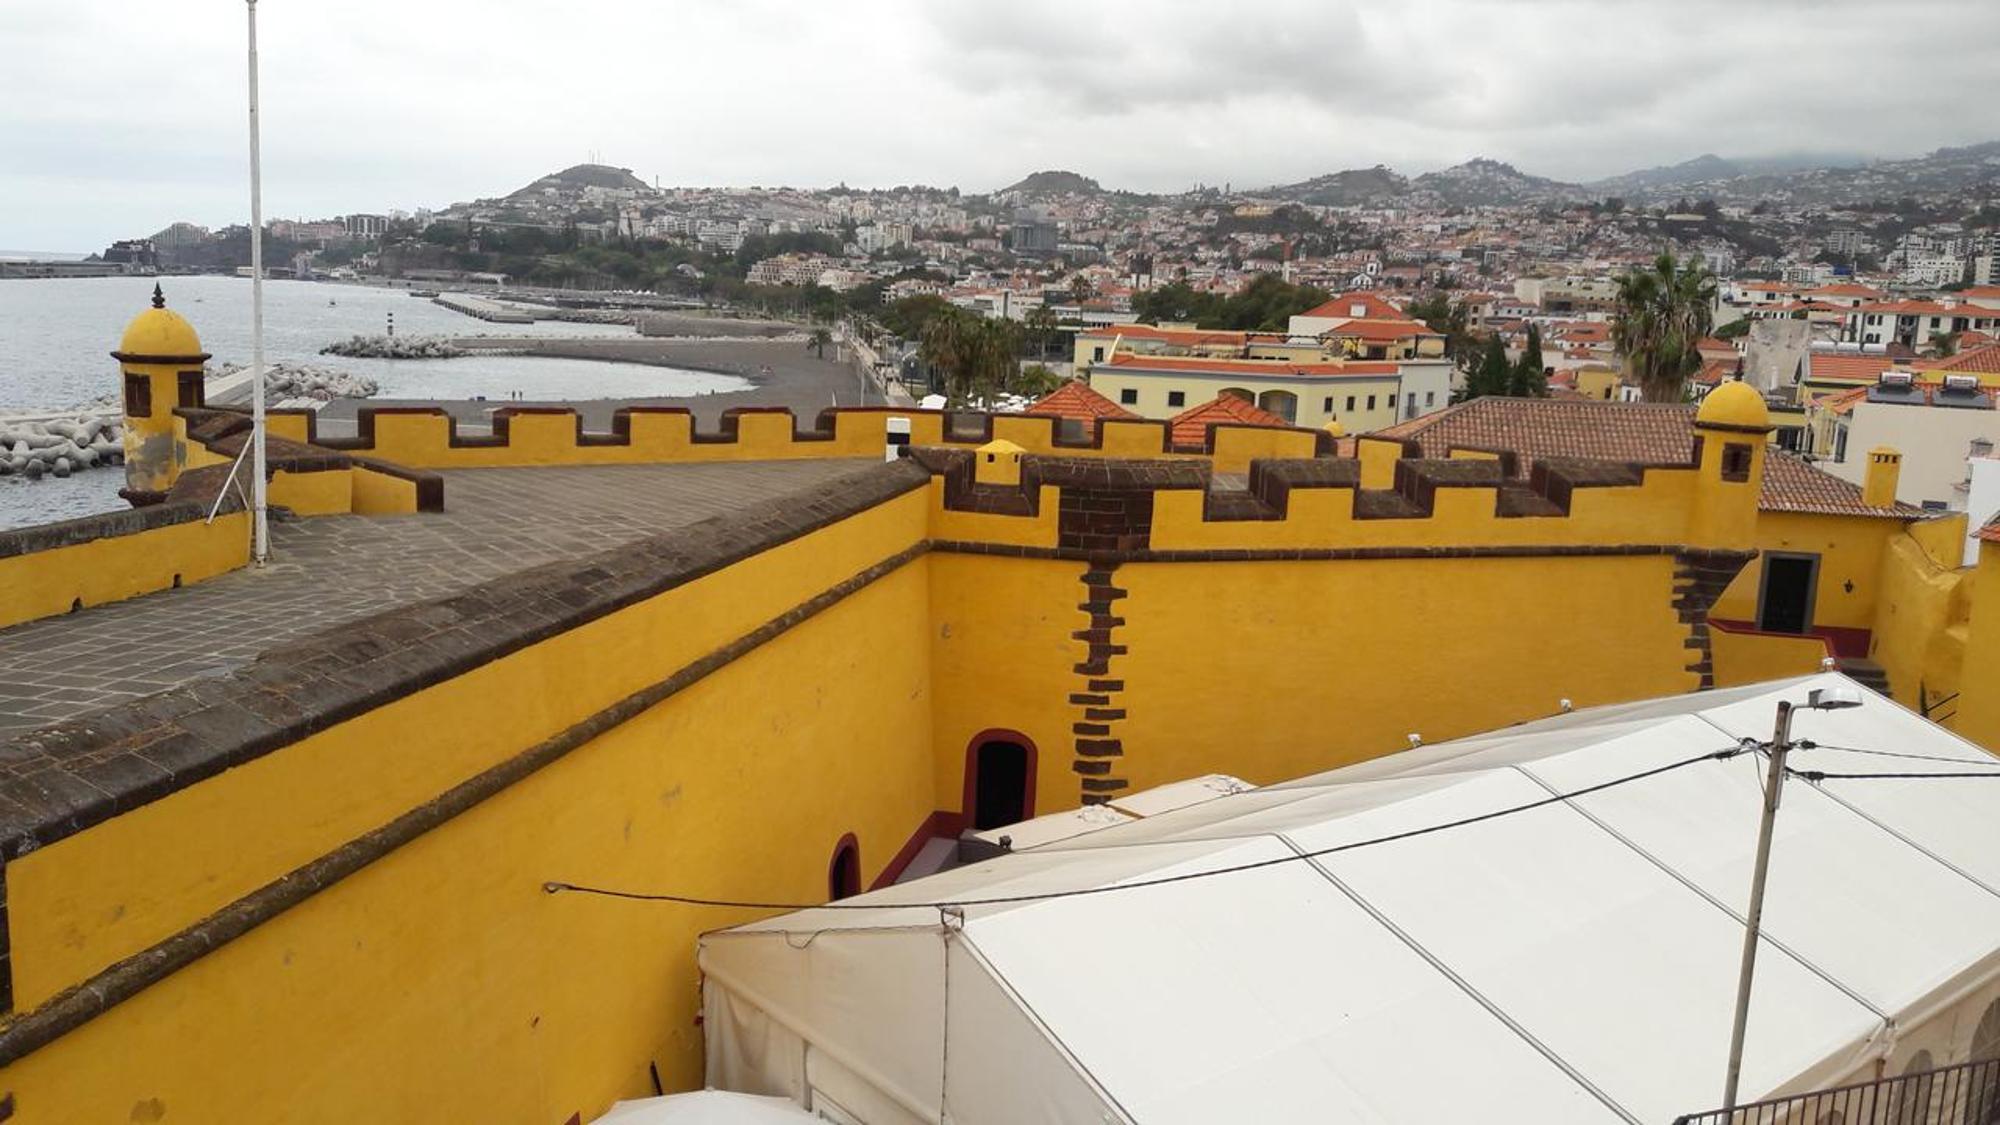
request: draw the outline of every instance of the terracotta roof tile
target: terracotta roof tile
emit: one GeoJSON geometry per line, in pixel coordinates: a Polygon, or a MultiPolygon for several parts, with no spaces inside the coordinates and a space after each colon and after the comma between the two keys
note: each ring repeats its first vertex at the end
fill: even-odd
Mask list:
{"type": "MultiPolygon", "coordinates": [[[[1693,457],[1693,404],[1608,403],[1584,400],[1481,398],[1377,432],[1374,436],[1416,440],[1426,457],[1442,458],[1452,447],[1515,451],[1519,472],[1526,476],[1537,458],[1570,457],[1651,465],[1681,465],[1693,457]]],[[[1921,512],[1906,505],[1876,509],[1861,503],[1861,488],[1824,472],[1790,454],[1772,447],[1768,452],[1759,507],[1766,511],[1919,519],[1921,512]]]]}
{"type": "Polygon", "coordinates": [[[2000,374],[2000,344],[1990,344],[1961,352],[1945,360],[1923,364],[1925,372],[1974,373],[2000,374]]]}
{"type": "Polygon", "coordinates": [[[1098,418],[1131,419],[1139,417],[1082,382],[1071,380],[1027,408],[1024,413],[1036,415],[1052,415],[1068,419],[1093,420],[1098,418]]]}
{"type": "Polygon", "coordinates": [[[1893,358],[1881,353],[1821,352],[1808,352],[1808,378],[1815,381],[1831,381],[1873,384],[1881,373],[1895,366],[1893,358]]]}
{"type": "Polygon", "coordinates": [[[1406,315],[1398,308],[1379,296],[1363,291],[1355,291],[1336,295],[1321,305],[1299,315],[1307,318],[1324,319],[1355,319],[1353,310],[1356,305],[1364,306],[1361,319],[1404,320],[1406,315]]]}
{"type": "Polygon", "coordinates": [[[1816,468],[1795,455],[1773,448],[1767,454],[1759,508],[1763,511],[1896,518],[1911,520],[1922,518],[1922,510],[1900,503],[1888,508],[1875,508],[1862,503],[1860,487],[1816,468]]]}
{"type": "Polygon", "coordinates": [[[1983,541],[1992,542],[2000,542],[2000,514],[1996,514],[1994,518],[1987,523],[1977,536],[1983,541]]]}
{"type": "Polygon", "coordinates": [[[1222,395],[1208,402],[1191,408],[1173,417],[1169,423],[1172,443],[1184,446],[1201,446],[1206,442],[1208,424],[1223,423],[1291,428],[1293,424],[1234,395],[1222,395]]]}

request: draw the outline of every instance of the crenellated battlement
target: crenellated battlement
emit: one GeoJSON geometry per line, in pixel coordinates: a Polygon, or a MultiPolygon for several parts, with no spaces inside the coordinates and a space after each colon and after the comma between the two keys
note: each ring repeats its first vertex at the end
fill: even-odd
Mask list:
{"type": "Polygon", "coordinates": [[[967,545],[983,543],[1093,557],[1108,553],[1140,560],[1178,552],[1235,560],[1254,554],[1404,549],[1505,548],[1524,553],[1611,548],[1747,550],[1749,546],[1706,517],[1717,504],[1754,505],[1755,489],[1704,497],[1727,483],[1697,463],[1654,465],[1545,457],[1525,480],[1510,476],[1508,459],[1490,456],[1401,457],[1388,466],[1386,487],[1370,486],[1371,467],[1359,458],[1326,457],[1253,459],[1241,484],[1207,460],[1129,459],[1039,455],[997,444],[990,451],[919,445],[909,454],[934,474],[936,536],[967,545]],[[1019,462],[1001,473],[991,459],[1004,456],[1019,462]]]}
{"type": "Polygon", "coordinates": [[[1098,419],[1086,429],[1052,416],[865,407],[823,409],[805,429],[786,408],[733,408],[723,413],[714,431],[701,430],[687,408],[634,406],[614,411],[609,432],[589,432],[577,410],[551,407],[501,407],[492,412],[490,427],[476,429],[436,407],[364,407],[358,412],[355,436],[320,435],[316,419],[306,411],[273,421],[273,431],[325,449],[362,454],[412,468],[431,469],[545,465],[591,465],[879,457],[887,443],[887,418],[909,419],[912,443],[971,449],[995,440],[1008,440],[1035,454],[1099,457],[1201,459],[1213,461],[1221,471],[1245,471],[1256,457],[1320,457],[1332,453],[1332,436],[1318,430],[1212,424],[1201,445],[1176,445],[1166,421],[1098,419]]]}

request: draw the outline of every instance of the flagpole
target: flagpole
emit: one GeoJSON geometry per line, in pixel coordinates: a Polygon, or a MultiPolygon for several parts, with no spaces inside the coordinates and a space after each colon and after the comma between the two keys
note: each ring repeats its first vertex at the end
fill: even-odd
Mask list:
{"type": "Polygon", "coordinates": [[[267,561],[268,549],[266,447],[265,364],[263,330],[263,284],[260,143],[256,9],[256,0],[246,0],[248,24],[248,86],[251,208],[251,254],[253,322],[252,365],[252,456],[253,560],[260,565],[267,561]]]}

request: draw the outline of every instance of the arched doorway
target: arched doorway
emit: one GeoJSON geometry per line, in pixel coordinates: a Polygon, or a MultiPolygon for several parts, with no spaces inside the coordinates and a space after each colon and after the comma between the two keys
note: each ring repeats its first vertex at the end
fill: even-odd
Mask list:
{"type": "Polygon", "coordinates": [[[975,830],[983,830],[1015,823],[1033,816],[1036,751],[1033,742],[1017,731],[989,730],[975,737],[969,745],[967,754],[963,811],[967,826],[975,830]]]}
{"type": "MultiPolygon", "coordinates": [[[[1968,1061],[1975,1063],[2000,1059],[2000,1000],[1993,1000],[1985,1009],[1973,1035],[1968,1061]]],[[[1976,1091],[1966,1104],[1962,1120],[1963,1125],[1993,1125],[2000,1120],[2000,1086],[1993,1085],[1990,1078],[1986,1085],[1976,1091]]]]}
{"type": "Polygon", "coordinates": [[[1257,404],[1261,409],[1278,416],[1289,422],[1295,421],[1297,416],[1297,396],[1291,392],[1279,390],[1267,390],[1259,398],[1257,404]]]}
{"type": "Polygon", "coordinates": [[[858,842],[853,833],[847,833],[837,844],[829,865],[828,884],[829,902],[857,895],[861,889],[861,877],[858,842]]]}

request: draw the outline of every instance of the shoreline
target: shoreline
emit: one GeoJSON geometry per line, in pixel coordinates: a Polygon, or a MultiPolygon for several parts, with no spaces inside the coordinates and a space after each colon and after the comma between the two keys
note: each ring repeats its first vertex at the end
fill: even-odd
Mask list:
{"type": "MultiPolygon", "coordinates": [[[[476,353],[526,344],[526,354],[557,358],[633,363],[734,376],[752,383],[748,389],[696,395],[604,398],[447,400],[378,398],[334,400],[318,414],[327,433],[350,432],[360,409],[377,406],[431,406],[445,409],[462,422],[486,426],[491,411],[506,406],[569,406],[577,410],[590,430],[609,430],[612,412],[620,406],[688,407],[703,430],[715,429],[724,411],[737,407],[783,407],[791,409],[799,424],[808,426],[820,411],[831,406],[886,405],[886,399],[871,384],[865,392],[851,362],[834,359],[841,349],[829,347],[826,359],[819,359],[801,342],[779,339],[700,339],[647,337],[630,339],[494,338],[491,348],[469,348],[476,353]]],[[[452,362],[469,363],[479,358],[475,354],[452,362]]]]}

